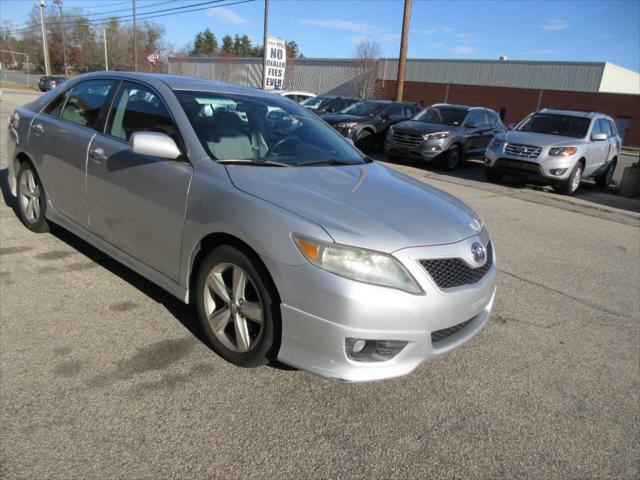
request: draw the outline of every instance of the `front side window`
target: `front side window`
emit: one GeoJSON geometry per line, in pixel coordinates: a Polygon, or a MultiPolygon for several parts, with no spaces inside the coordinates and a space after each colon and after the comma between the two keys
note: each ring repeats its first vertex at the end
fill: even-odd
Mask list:
{"type": "Polygon", "coordinates": [[[115,82],[112,80],[88,80],[77,85],[72,89],[66,102],[60,118],[74,123],[83,126],[96,129],[98,125],[98,121],[100,113],[115,82]]]}
{"type": "MultiPolygon", "coordinates": [[[[533,132],[575,138],[584,138],[587,134],[591,122],[589,118],[557,114],[537,113],[528,117],[516,127],[517,131],[533,132]]],[[[594,124],[594,133],[596,127],[594,124]]]]}
{"type": "Polygon", "coordinates": [[[118,93],[109,120],[107,130],[108,134],[126,141],[129,141],[133,133],[142,131],[163,133],[169,135],[178,143],[178,131],[166,108],[156,93],[144,86],[135,83],[125,82],[118,93]]]}
{"type": "Polygon", "coordinates": [[[433,124],[452,126],[460,126],[464,120],[467,114],[467,110],[458,108],[447,108],[431,107],[417,114],[412,120],[433,124]]]}
{"type": "Polygon", "coordinates": [[[611,138],[613,136],[613,132],[612,132],[608,121],[604,119],[599,119],[598,122],[600,125],[600,130],[607,135],[607,138],[611,138]]]}
{"type": "Polygon", "coordinates": [[[203,146],[214,160],[223,161],[237,160],[260,161],[268,161],[295,166],[311,163],[337,163],[360,164],[366,163],[363,156],[322,120],[311,112],[300,106],[279,98],[269,98],[207,92],[185,91],[176,91],[176,95],[203,146]]]}
{"type": "Polygon", "coordinates": [[[386,112],[390,119],[398,119],[403,118],[403,110],[402,106],[398,105],[393,105],[395,106],[390,107],[386,112]]]}
{"type": "Polygon", "coordinates": [[[55,117],[60,117],[61,112],[66,100],[70,93],[69,90],[58,96],[56,99],[55,99],[48,105],[46,107],[43,111],[45,113],[55,117]]]}
{"type": "Polygon", "coordinates": [[[472,110],[467,117],[465,123],[466,126],[472,126],[479,127],[485,124],[483,112],[480,110],[472,110]]]}

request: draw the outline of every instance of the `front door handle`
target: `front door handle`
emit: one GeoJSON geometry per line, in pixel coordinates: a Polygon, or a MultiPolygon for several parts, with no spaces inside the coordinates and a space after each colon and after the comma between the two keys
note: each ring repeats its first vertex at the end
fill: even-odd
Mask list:
{"type": "Polygon", "coordinates": [[[91,157],[95,160],[100,162],[105,160],[108,158],[107,157],[104,150],[103,149],[98,147],[99,148],[91,149],[89,153],[91,157]]]}
{"type": "Polygon", "coordinates": [[[44,129],[43,125],[38,123],[39,124],[35,124],[32,129],[35,133],[40,134],[44,133],[45,130],[44,129]]]}

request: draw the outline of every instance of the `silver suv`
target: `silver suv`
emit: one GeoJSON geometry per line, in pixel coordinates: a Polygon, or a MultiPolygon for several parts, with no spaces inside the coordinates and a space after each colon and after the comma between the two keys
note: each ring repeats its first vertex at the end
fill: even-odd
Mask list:
{"type": "Polygon", "coordinates": [[[445,170],[452,171],[457,167],[464,157],[482,157],[488,144],[494,136],[505,132],[505,128],[497,113],[487,108],[445,104],[435,104],[417,114],[410,120],[398,123],[390,127],[385,142],[385,153],[391,157],[408,157],[430,162],[436,160],[440,160],[445,170]]]}
{"type": "Polygon", "coordinates": [[[528,116],[512,130],[502,135],[496,135],[490,143],[485,155],[485,170],[487,178],[491,181],[500,181],[505,174],[532,176],[550,183],[559,191],[572,196],[579,187],[581,179],[592,177],[599,187],[605,188],[610,185],[621,148],[621,141],[614,121],[603,113],[545,109],[528,116]]]}

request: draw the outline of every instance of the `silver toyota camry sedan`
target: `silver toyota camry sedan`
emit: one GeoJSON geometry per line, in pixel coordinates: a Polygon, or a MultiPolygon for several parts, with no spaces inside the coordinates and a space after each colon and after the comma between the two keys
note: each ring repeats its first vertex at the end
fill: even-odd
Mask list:
{"type": "Polygon", "coordinates": [[[275,360],[331,379],[365,381],[399,376],[462,345],[480,331],[489,319],[495,293],[496,258],[487,230],[478,215],[456,198],[371,160],[312,113],[288,99],[254,89],[178,76],[104,72],[82,75],[17,110],[9,117],[9,180],[23,225],[35,232],[46,232],[52,223],[62,226],[186,302],[195,304],[202,328],[214,351],[239,366],[258,366],[275,360]]]}

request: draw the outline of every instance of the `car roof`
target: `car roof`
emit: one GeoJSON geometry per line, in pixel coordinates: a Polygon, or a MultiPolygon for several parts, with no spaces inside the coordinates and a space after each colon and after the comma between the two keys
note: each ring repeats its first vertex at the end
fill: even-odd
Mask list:
{"type": "Polygon", "coordinates": [[[538,113],[543,113],[563,115],[567,115],[586,118],[597,118],[604,117],[611,120],[611,117],[599,112],[568,109],[556,109],[546,108],[538,111],[538,113]]]}
{"type": "Polygon", "coordinates": [[[442,103],[438,103],[440,104],[434,104],[430,106],[438,108],[445,107],[454,109],[469,110],[473,108],[484,108],[482,107],[472,107],[468,105],[454,104],[442,103]]]}

